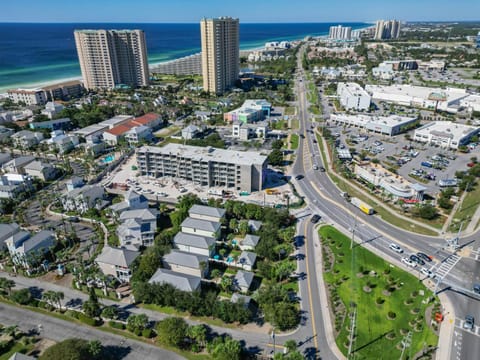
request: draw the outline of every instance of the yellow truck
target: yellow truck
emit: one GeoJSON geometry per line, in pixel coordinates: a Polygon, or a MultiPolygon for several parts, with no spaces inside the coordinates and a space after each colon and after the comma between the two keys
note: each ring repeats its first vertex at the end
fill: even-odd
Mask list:
{"type": "Polygon", "coordinates": [[[374,213],[374,209],[370,206],[364,202],[357,198],[353,197],[350,200],[352,204],[358,208],[363,212],[368,215],[372,215],[374,213]]]}

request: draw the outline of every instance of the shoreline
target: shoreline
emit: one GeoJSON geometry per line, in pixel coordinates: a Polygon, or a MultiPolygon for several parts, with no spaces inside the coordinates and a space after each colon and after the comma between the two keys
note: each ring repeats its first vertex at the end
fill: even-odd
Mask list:
{"type": "MultiPolygon", "coordinates": [[[[56,80],[50,80],[38,81],[30,83],[18,84],[14,84],[3,87],[0,87],[0,99],[7,96],[7,90],[20,88],[27,89],[32,89],[39,88],[51,85],[65,82],[78,80],[82,81],[83,79],[81,75],[78,76],[61,78],[56,80]]],[[[199,54],[200,52],[191,54],[180,57],[176,57],[168,60],[153,62],[148,64],[150,70],[151,69],[160,65],[178,60],[188,56],[199,54]]],[[[300,38],[285,40],[291,42],[300,41],[306,37],[310,36],[317,39],[328,37],[328,34],[316,35],[309,35],[307,34],[300,38]]],[[[252,51],[256,51],[264,49],[264,44],[263,46],[259,46],[256,44],[244,49],[240,48],[240,52],[252,51]]],[[[365,29],[373,26],[369,24],[369,25],[355,29],[358,30],[365,29]]],[[[266,39],[264,43],[268,42],[270,41],[266,39]]]]}

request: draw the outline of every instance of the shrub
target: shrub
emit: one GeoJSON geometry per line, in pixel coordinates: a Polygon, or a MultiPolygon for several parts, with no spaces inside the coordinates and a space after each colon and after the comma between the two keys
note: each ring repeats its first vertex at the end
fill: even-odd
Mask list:
{"type": "Polygon", "coordinates": [[[385,300],[383,298],[379,297],[377,297],[376,302],[377,305],[379,305],[383,304],[385,300]]]}
{"type": "Polygon", "coordinates": [[[73,318],[78,319],[79,315],[79,312],[72,310],[67,310],[66,315],[67,315],[73,318]]]}
{"type": "Polygon", "coordinates": [[[125,325],[122,323],[115,321],[114,322],[113,320],[108,322],[109,326],[113,328],[123,330],[125,329],[125,325]]]}
{"type": "Polygon", "coordinates": [[[396,313],[392,311],[389,311],[387,315],[388,318],[392,320],[396,318],[396,313]]]}
{"type": "Polygon", "coordinates": [[[141,334],[142,336],[143,337],[148,338],[152,338],[154,334],[153,335],[153,330],[150,328],[146,328],[148,329],[144,329],[141,334]]]}
{"type": "Polygon", "coordinates": [[[89,325],[90,326],[97,326],[98,324],[97,320],[93,318],[89,317],[82,313],[78,313],[78,320],[85,324],[89,325]]]}

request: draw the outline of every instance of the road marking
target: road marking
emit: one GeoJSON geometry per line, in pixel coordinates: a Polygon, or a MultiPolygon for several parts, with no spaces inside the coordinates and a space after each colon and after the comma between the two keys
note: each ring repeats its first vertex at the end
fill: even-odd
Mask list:
{"type": "MultiPolygon", "coordinates": [[[[312,294],[311,287],[310,283],[312,278],[312,274],[309,269],[308,250],[307,241],[309,241],[307,237],[307,227],[308,223],[305,221],[304,228],[304,236],[305,252],[305,256],[307,276],[307,285],[309,298],[311,318],[312,330],[312,334],[316,351],[319,351],[318,342],[316,331],[315,320],[315,314],[313,310],[312,294]]],[[[310,241],[314,241],[311,238],[310,241]]]]}
{"type": "Polygon", "coordinates": [[[456,264],[460,261],[461,257],[457,255],[453,254],[444,261],[444,262],[440,263],[440,265],[435,272],[435,273],[438,277],[443,278],[453,269],[456,264]]]}

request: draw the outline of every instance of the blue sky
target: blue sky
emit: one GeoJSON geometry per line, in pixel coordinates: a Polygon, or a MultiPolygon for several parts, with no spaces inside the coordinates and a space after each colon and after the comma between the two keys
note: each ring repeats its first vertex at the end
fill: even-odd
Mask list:
{"type": "Polygon", "coordinates": [[[226,15],[240,18],[241,22],[327,22],[370,21],[382,18],[396,18],[402,20],[435,20],[439,21],[462,20],[480,20],[480,0],[401,0],[397,1],[383,0],[242,0],[238,1],[226,0],[1,0],[0,22],[196,22],[203,17],[214,17],[226,15]]]}

